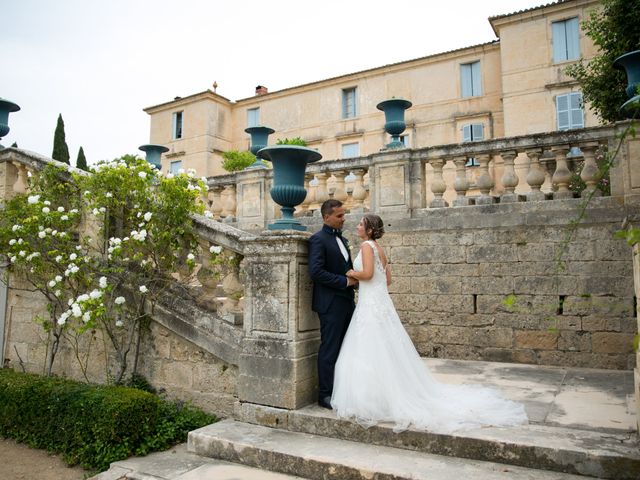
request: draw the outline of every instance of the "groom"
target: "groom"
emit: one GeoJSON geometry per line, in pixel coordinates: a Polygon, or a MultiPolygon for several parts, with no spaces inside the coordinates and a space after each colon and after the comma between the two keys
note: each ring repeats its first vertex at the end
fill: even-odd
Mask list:
{"type": "Polygon", "coordinates": [[[335,364],[354,309],[354,286],[356,281],[345,276],[346,272],[354,267],[349,252],[347,240],[342,237],[342,229],[345,219],[345,211],[340,201],[331,199],[324,202],[320,208],[324,224],[321,230],[310,237],[309,244],[309,270],[313,285],[313,295],[312,308],[319,316],[321,328],[321,342],[318,355],[319,398],[318,403],[321,407],[332,409],[330,402],[333,388],[335,364]]]}

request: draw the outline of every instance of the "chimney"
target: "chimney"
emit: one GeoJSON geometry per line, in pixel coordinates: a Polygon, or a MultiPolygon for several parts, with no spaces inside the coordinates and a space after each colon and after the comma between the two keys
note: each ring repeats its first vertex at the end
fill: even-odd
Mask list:
{"type": "Polygon", "coordinates": [[[267,87],[260,85],[258,85],[255,90],[255,94],[258,95],[264,95],[268,93],[268,91],[267,87]]]}

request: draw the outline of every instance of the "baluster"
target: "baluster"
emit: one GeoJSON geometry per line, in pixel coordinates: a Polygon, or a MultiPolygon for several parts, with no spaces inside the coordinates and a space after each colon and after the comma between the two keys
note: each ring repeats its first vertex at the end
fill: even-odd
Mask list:
{"type": "Polygon", "coordinates": [[[323,202],[329,199],[329,195],[327,191],[327,176],[326,172],[316,173],[316,178],[318,182],[316,190],[316,201],[321,206],[323,202]]]}
{"type": "Polygon", "coordinates": [[[346,190],[345,179],[347,172],[343,170],[339,170],[332,172],[336,180],[335,183],[335,187],[334,191],[333,198],[342,202],[345,203],[348,197],[346,190]]]}
{"type": "Polygon", "coordinates": [[[431,190],[435,196],[428,207],[433,208],[439,208],[446,207],[447,204],[443,197],[443,195],[446,190],[446,185],[443,178],[443,168],[445,161],[444,159],[429,159],[429,163],[433,169],[433,178],[431,184],[431,190]]]}
{"type": "Polygon", "coordinates": [[[601,196],[602,192],[597,187],[600,175],[599,170],[595,158],[595,153],[599,145],[597,142],[590,142],[580,146],[584,156],[584,162],[581,174],[580,176],[587,186],[581,193],[581,197],[594,196],[601,196]]]}
{"type": "Polygon", "coordinates": [[[234,184],[225,185],[223,194],[225,197],[223,205],[223,211],[221,214],[224,218],[225,222],[229,223],[235,221],[237,201],[236,200],[236,190],[234,184]]]}
{"type": "Polygon", "coordinates": [[[28,189],[28,179],[26,166],[19,162],[15,161],[11,163],[16,167],[17,171],[17,176],[15,181],[12,187],[14,193],[19,194],[26,193],[28,189]]]}
{"type": "Polygon", "coordinates": [[[364,201],[367,195],[367,193],[364,187],[364,182],[363,178],[365,173],[365,169],[357,169],[352,172],[355,177],[354,186],[352,196],[354,203],[354,207],[351,212],[364,212],[364,201]]]}
{"type": "Polygon", "coordinates": [[[476,182],[476,186],[481,194],[476,200],[476,204],[480,205],[483,204],[491,204],[495,201],[489,194],[494,185],[493,179],[489,173],[489,162],[492,157],[488,154],[479,154],[475,157],[480,163],[479,167],[480,175],[476,182]]]}
{"type": "Polygon", "coordinates": [[[515,172],[514,164],[514,160],[517,155],[517,151],[506,151],[500,153],[504,164],[504,171],[501,179],[504,189],[504,191],[500,199],[501,203],[508,203],[517,202],[519,196],[514,192],[519,180],[515,172]]]}
{"type": "Polygon", "coordinates": [[[453,203],[454,206],[466,206],[470,204],[470,200],[466,195],[469,188],[469,183],[466,172],[465,166],[467,162],[467,156],[459,156],[452,159],[456,167],[456,177],[454,183],[454,188],[457,195],[453,203]]]}
{"type": "Polygon", "coordinates": [[[566,156],[570,149],[569,145],[561,145],[559,146],[552,147],[552,151],[555,155],[556,167],[552,177],[552,182],[556,190],[553,195],[553,199],[560,199],[573,198],[573,194],[569,189],[569,185],[571,178],[571,173],[568,167],[566,156]]]}
{"type": "Polygon", "coordinates": [[[528,157],[530,162],[526,180],[532,191],[527,194],[527,201],[541,201],[545,200],[545,194],[540,190],[545,180],[545,173],[540,163],[540,157],[542,153],[542,149],[531,149],[526,151],[528,157]]]}
{"type": "Polygon", "coordinates": [[[209,249],[211,245],[209,242],[203,239],[199,239],[198,242],[200,246],[200,261],[201,265],[196,275],[196,277],[202,286],[202,291],[199,295],[195,296],[196,301],[198,305],[209,310],[215,311],[217,306],[217,288],[220,281],[220,276],[211,265],[211,253],[209,249]]]}
{"type": "Polygon", "coordinates": [[[309,210],[310,205],[313,201],[313,193],[311,190],[310,182],[313,178],[313,174],[305,176],[305,181],[304,185],[306,192],[306,196],[304,200],[299,207],[299,211],[301,215],[305,215],[309,210]]]}
{"type": "Polygon", "coordinates": [[[223,199],[221,195],[222,187],[218,185],[215,185],[211,187],[209,192],[211,197],[211,205],[210,209],[216,219],[220,219],[223,209],[223,199]]]}

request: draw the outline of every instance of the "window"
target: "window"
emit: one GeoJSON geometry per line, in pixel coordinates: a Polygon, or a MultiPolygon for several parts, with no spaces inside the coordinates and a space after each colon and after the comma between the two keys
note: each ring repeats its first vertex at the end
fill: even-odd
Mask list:
{"type": "Polygon", "coordinates": [[[400,140],[404,147],[410,147],[409,136],[408,134],[405,134],[400,136],[400,140]]]}
{"type": "Polygon", "coordinates": [[[561,62],[575,60],[580,57],[579,40],[579,26],[578,17],[552,23],[553,58],[555,62],[561,62]]]}
{"type": "Polygon", "coordinates": [[[172,132],[172,139],[181,139],[183,135],[183,112],[182,111],[173,113],[172,132]]]}
{"type": "Polygon", "coordinates": [[[178,174],[183,167],[182,168],[182,163],[181,159],[176,161],[171,161],[170,166],[170,173],[174,174],[178,174]]]}
{"type": "Polygon", "coordinates": [[[349,143],[347,144],[343,144],[342,147],[342,158],[348,158],[357,157],[360,155],[359,150],[359,143],[349,143]]]}
{"type": "MultiPolygon", "coordinates": [[[[484,140],[484,125],[480,123],[481,124],[471,124],[463,125],[462,132],[463,142],[471,142],[484,140]]],[[[465,166],[479,166],[479,162],[474,158],[469,158],[465,166]]]]}
{"type": "Polygon", "coordinates": [[[356,87],[351,88],[342,90],[342,118],[352,118],[356,116],[356,87]]]}
{"type": "Polygon", "coordinates": [[[461,91],[462,97],[469,97],[482,95],[480,64],[481,62],[478,61],[466,64],[461,64],[460,68],[461,76],[461,91]]]}
{"type": "Polygon", "coordinates": [[[558,95],[556,98],[557,122],[557,127],[560,131],[584,127],[584,118],[582,100],[582,94],[579,92],[567,93],[569,94],[558,95]]]}
{"type": "Polygon", "coordinates": [[[261,108],[257,107],[256,108],[248,109],[247,112],[247,127],[252,127],[259,126],[260,124],[260,109],[261,108]]]}

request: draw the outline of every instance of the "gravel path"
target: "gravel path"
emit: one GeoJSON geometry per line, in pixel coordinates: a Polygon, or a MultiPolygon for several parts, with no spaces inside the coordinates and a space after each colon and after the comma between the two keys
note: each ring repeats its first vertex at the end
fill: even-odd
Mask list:
{"type": "Polygon", "coordinates": [[[49,454],[44,450],[34,449],[10,439],[0,438],[0,479],[5,480],[83,480],[88,472],[78,466],[71,468],[64,463],[59,456],[49,454]]]}

